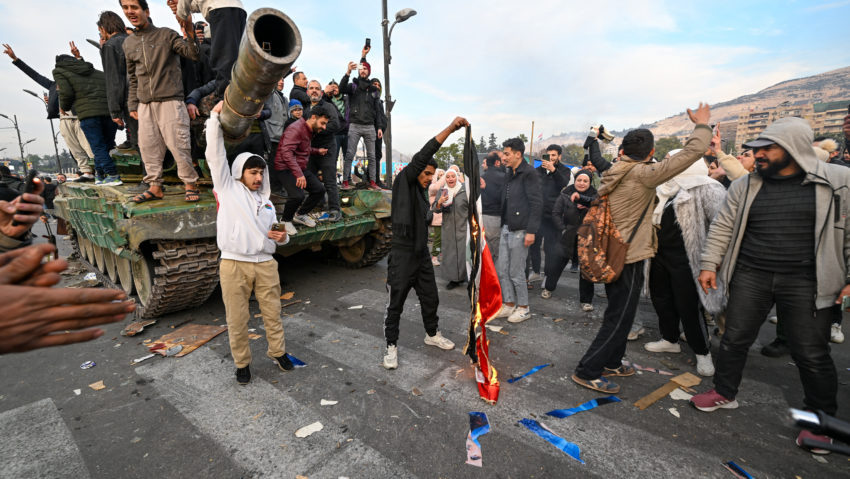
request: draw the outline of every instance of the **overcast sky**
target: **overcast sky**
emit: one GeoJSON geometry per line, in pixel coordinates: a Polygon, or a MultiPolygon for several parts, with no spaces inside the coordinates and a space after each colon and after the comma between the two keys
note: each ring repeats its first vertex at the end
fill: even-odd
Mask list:
{"type": "MultiPolygon", "coordinates": [[[[715,103],[760,90],[780,81],[818,73],[850,65],[850,1],[813,0],[731,1],[646,0],[636,1],[389,0],[389,14],[410,6],[419,14],[395,28],[393,35],[392,92],[397,103],[393,113],[395,148],[410,155],[458,114],[469,118],[475,138],[494,132],[500,140],[523,132],[530,137],[531,120],[535,120],[535,136],[582,130],[600,121],[612,129],[629,128],[673,115],[702,100],[715,103]]],[[[369,56],[375,74],[383,80],[381,29],[381,4],[379,0],[303,2],[243,0],[249,12],[261,7],[276,7],[292,17],[301,31],[304,48],[296,64],[311,77],[324,82],[341,77],[348,61],[357,61],[365,37],[371,37],[374,48],[369,56]]],[[[118,0],[0,0],[0,42],[11,44],[18,56],[49,77],[56,53],[68,53],[68,42],[74,40],[85,58],[101,68],[98,52],[84,40],[97,38],[96,21],[99,12],[108,8],[121,14],[118,0]]],[[[0,113],[18,116],[24,141],[36,137],[26,152],[48,155],[53,149],[43,107],[21,89],[40,89],[0,54],[0,113]]],[[[17,154],[17,140],[10,123],[0,117],[0,156],[17,154]]],[[[156,25],[178,28],[164,0],[149,0],[156,25]]]]}

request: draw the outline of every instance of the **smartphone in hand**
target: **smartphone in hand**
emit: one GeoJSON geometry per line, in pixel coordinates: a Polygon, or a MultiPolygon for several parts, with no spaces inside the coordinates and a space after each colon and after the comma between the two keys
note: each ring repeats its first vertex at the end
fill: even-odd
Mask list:
{"type": "MultiPolygon", "coordinates": [[[[41,181],[38,177],[38,172],[32,168],[28,173],[26,179],[23,193],[34,193],[38,185],[41,181]]],[[[19,226],[21,223],[15,220],[12,221],[12,226],[19,226]]],[[[16,211],[15,214],[28,214],[21,211],[16,211]]],[[[25,202],[24,198],[22,196],[20,201],[25,202]]]]}

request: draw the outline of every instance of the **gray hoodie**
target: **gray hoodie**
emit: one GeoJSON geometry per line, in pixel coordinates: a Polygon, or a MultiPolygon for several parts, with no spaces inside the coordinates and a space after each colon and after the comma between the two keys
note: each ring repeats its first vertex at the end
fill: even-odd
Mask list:
{"type": "MultiPolygon", "coordinates": [[[[850,200],[850,169],[818,161],[812,145],[813,133],[807,121],[799,118],[783,118],[768,126],[759,137],[772,140],[787,151],[806,173],[804,183],[814,183],[816,204],[815,230],[817,291],[816,308],[823,309],[833,305],[840,291],[850,280],[847,275],[850,262],[850,222],[848,218],[848,204],[850,200]]],[[[750,208],[763,183],[758,173],[753,172],[734,181],[729,187],[726,200],[710,228],[700,261],[700,270],[718,271],[718,281],[727,286],[732,277],[746,227],[750,208]]]]}

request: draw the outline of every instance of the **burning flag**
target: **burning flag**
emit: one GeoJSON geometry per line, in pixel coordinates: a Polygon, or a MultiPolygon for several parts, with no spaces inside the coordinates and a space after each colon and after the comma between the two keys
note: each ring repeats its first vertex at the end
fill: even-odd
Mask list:
{"type": "Polygon", "coordinates": [[[502,303],[501,292],[496,270],[481,227],[480,166],[471,135],[471,128],[467,126],[465,144],[463,153],[466,191],[470,205],[467,232],[467,272],[469,277],[468,292],[471,305],[470,321],[467,344],[464,351],[476,366],[476,380],[481,398],[491,404],[495,404],[499,394],[499,383],[496,370],[489,361],[489,342],[486,336],[485,323],[499,311],[502,303]]]}

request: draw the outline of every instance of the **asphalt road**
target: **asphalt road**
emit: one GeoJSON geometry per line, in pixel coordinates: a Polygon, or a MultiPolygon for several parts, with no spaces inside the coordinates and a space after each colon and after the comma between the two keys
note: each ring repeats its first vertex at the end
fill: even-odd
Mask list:
{"type": "MultiPolygon", "coordinates": [[[[386,262],[361,270],[347,270],[311,255],[285,259],[280,268],[284,288],[303,302],[284,309],[287,351],[308,365],[283,374],[265,355],[265,339],[253,340],[252,383],[244,388],[236,385],[226,332],[183,358],[154,358],[133,366],[131,361],[148,353],[142,341],[161,337],[183,322],[224,325],[224,312],[218,290],[202,308],[169,315],[133,338],[121,336],[122,322],[105,327],[107,334],[93,342],[0,357],[3,378],[0,401],[0,478],[134,478],[169,477],[366,478],[733,477],[720,463],[733,460],[755,477],[811,478],[850,477],[850,459],[833,454],[819,460],[793,445],[797,432],[787,419],[787,408],[802,406],[798,374],[789,357],[774,360],[760,355],[757,348],[773,339],[773,325],[766,323],[748,361],[737,409],[705,414],[667,396],[641,412],[632,403],[664,384],[669,377],[647,372],[622,380],[621,403],[610,404],[560,420],[543,415],[546,411],[574,406],[603,395],[575,386],[568,378],[596,331],[606,300],[596,297],[594,313],[579,312],[576,274],[565,273],[552,299],[542,300],[537,289],[531,294],[532,319],[518,325],[496,321],[508,334],[489,333],[491,358],[502,380],[500,401],[494,407],[478,399],[472,366],[462,353],[468,316],[463,287],[447,292],[439,279],[441,331],[459,346],[448,353],[425,345],[416,296],[411,292],[402,320],[398,371],[385,371],[381,366],[386,262]],[[481,437],[483,468],[467,465],[465,446],[470,410],[487,412],[492,431],[481,437]],[[517,423],[521,418],[535,419],[580,448],[583,465],[517,423]],[[305,438],[297,438],[294,431],[319,420],[324,429],[305,438]],[[512,384],[503,381],[546,362],[553,365],[512,384]],[[87,386],[101,379],[107,388],[96,391],[87,386]],[[96,361],[92,369],[80,369],[81,362],[96,361]],[[339,401],[333,406],[320,406],[321,399],[339,401]]],[[[659,336],[650,302],[642,301],[639,312],[648,334],[628,346],[627,360],[677,373],[695,370],[693,353],[651,354],[641,346],[659,336]]],[[[832,347],[839,376],[839,417],[850,421],[850,345],[832,347]]],[[[252,302],[251,327],[263,333],[256,303],[252,302]]],[[[695,389],[703,391],[710,387],[710,378],[695,389]]],[[[67,244],[60,241],[62,255],[69,253],[67,244]]]]}

